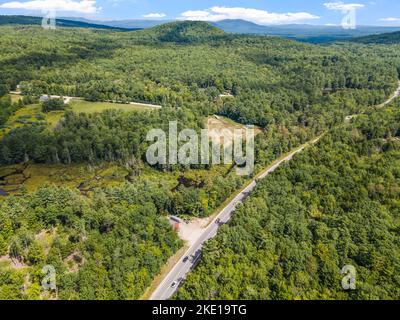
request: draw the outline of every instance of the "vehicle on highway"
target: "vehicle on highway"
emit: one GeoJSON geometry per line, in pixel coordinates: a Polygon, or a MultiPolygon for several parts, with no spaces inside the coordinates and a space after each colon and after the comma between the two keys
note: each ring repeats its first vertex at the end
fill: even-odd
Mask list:
{"type": "Polygon", "coordinates": [[[189,259],[189,257],[187,256],[183,259],[183,263],[186,263],[189,259]]]}
{"type": "Polygon", "coordinates": [[[172,288],[175,288],[178,284],[177,280],[176,282],[175,280],[171,285],[172,288]]]}
{"type": "Polygon", "coordinates": [[[251,192],[244,192],[243,195],[245,199],[248,197],[249,197],[250,193],[251,192]]]}
{"type": "Polygon", "coordinates": [[[195,264],[200,260],[201,256],[201,249],[198,250],[192,255],[190,259],[193,264],[195,264]]]}

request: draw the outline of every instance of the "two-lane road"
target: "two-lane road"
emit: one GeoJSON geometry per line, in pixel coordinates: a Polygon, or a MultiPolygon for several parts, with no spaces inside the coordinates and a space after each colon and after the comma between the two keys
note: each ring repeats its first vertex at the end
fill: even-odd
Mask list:
{"type": "MultiPolygon", "coordinates": [[[[200,253],[205,242],[215,237],[220,226],[230,221],[237,205],[243,201],[256,186],[258,180],[263,179],[278,168],[282,164],[292,159],[294,155],[304,150],[306,146],[305,144],[277,162],[269,168],[261,173],[232,200],[215,218],[202,233],[198,239],[187,251],[184,256],[173,268],[164,279],[154,292],[150,298],[150,300],[167,300],[177,291],[180,283],[196,264],[198,259],[192,259],[190,258],[200,253]]],[[[318,138],[311,142],[311,144],[315,143],[320,139],[318,138]]]]}
{"type": "MultiPolygon", "coordinates": [[[[307,145],[317,143],[321,138],[320,136],[307,144],[300,147],[282,159],[260,174],[246,187],[221,211],[207,228],[203,232],[195,243],[189,248],[184,256],[189,258],[184,260],[184,258],[179,261],[168,274],[154,292],[150,298],[152,300],[167,300],[177,291],[180,283],[197,263],[198,259],[192,260],[190,257],[195,255],[200,252],[205,242],[215,237],[221,224],[229,222],[236,207],[240,203],[241,203],[256,186],[258,181],[266,177],[275,170],[283,163],[291,160],[294,156],[296,154],[304,150],[307,145]]],[[[396,99],[400,97],[400,80],[399,85],[394,94],[378,107],[381,107],[389,104],[396,99]]],[[[355,115],[347,117],[348,120],[357,115],[355,115]]]]}

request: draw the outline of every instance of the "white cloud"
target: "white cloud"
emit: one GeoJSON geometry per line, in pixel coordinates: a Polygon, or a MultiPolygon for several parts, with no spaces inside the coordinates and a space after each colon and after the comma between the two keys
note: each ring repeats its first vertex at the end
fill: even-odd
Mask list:
{"type": "Polygon", "coordinates": [[[188,20],[213,21],[218,21],[226,19],[241,19],[264,25],[271,24],[275,24],[296,23],[308,20],[319,19],[319,17],[306,12],[286,13],[273,13],[263,10],[238,7],[221,7],[215,6],[211,8],[204,10],[187,11],[182,13],[178,19],[188,20]]]}
{"type": "Polygon", "coordinates": [[[386,18],[379,19],[381,20],[379,21],[392,22],[400,22],[400,18],[390,17],[386,18]]]}
{"type": "Polygon", "coordinates": [[[338,2],[334,2],[324,3],[324,5],[327,9],[332,10],[347,12],[353,10],[364,8],[365,6],[364,4],[352,3],[344,3],[340,1],[338,2]]]}
{"type": "Polygon", "coordinates": [[[151,13],[147,14],[141,16],[143,17],[148,18],[161,18],[166,17],[166,14],[164,13],[151,13]]]}
{"type": "Polygon", "coordinates": [[[68,12],[91,13],[95,13],[102,9],[96,7],[96,1],[92,0],[83,0],[79,1],[67,0],[34,0],[32,1],[28,1],[22,2],[18,1],[8,2],[0,5],[0,8],[9,9],[16,9],[46,11],[64,11],[68,12]]]}

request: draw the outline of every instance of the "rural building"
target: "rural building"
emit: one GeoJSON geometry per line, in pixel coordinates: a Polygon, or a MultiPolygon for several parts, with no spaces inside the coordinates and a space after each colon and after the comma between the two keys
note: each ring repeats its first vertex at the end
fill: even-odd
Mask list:
{"type": "Polygon", "coordinates": [[[42,95],[41,97],[40,95],[39,101],[42,102],[46,102],[50,100],[50,97],[47,95],[42,95]]]}

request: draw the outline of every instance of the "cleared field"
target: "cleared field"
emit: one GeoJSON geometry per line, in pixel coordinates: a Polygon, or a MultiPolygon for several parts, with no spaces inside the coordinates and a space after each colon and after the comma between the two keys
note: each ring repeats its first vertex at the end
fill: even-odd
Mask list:
{"type": "MultiPolygon", "coordinates": [[[[50,128],[54,128],[64,115],[65,111],[54,111],[47,113],[42,113],[42,108],[40,104],[31,104],[33,105],[28,105],[20,109],[13,115],[9,119],[4,128],[0,129],[0,139],[11,130],[24,125],[31,125],[41,123],[46,123],[50,128]]],[[[100,113],[106,110],[119,110],[127,112],[132,111],[137,111],[154,110],[157,108],[141,104],[128,104],[105,102],[93,102],[82,100],[72,100],[66,110],[71,110],[77,113],[100,113]]],[[[19,95],[11,94],[12,101],[17,101],[22,97],[19,95]]]]}
{"type": "Polygon", "coordinates": [[[49,127],[54,128],[64,114],[64,111],[51,112],[46,114],[42,112],[40,104],[34,104],[32,105],[28,105],[16,111],[14,115],[11,116],[4,127],[0,129],[0,139],[11,130],[19,127],[28,125],[47,124],[49,127]]]}
{"type": "Polygon", "coordinates": [[[35,105],[29,105],[22,108],[16,111],[15,114],[10,117],[7,123],[7,125],[13,128],[24,124],[24,122],[35,121],[38,114],[41,113],[41,109],[39,105],[37,104],[33,104],[35,105]]]}
{"type": "Polygon", "coordinates": [[[17,102],[23,98],[21,95],[15,94],[10,94],[11,100],[13,103],[17,102]]]}
{"type": "Polygon", "coordinates": [[[140,104],[124,104],[120,103],[102,102],[91,102],[83,100],[75,100],[70,103],[70,107],[74,112],[81,113],[92,113],[101,112],[107,110],[114,110],[131,111],[150,110],[154,110],[154,108],[140,104]]]}
{"type": "MultiPolygon", "coordinates": [[[[243,133],[249,129],[247,127],[228,118],[222,116],[218,116],[214,115],[215,116],[209,117],[206,119],[207,123],[207,128],[209,131],[209,137],[211,138],[218,137],[220,136],[215,134],[223,130],[227,130],[234,134],[234,130],[238,130],[239,129],[243,130],[243,133]]],[[[254,127],[255,135],[259,134],[261,131],[261,129],[257,127],[254,127]]]]}
{"type": "Polygon", "coordinates": [[[218,116],[214,115],[214,116],[207,118],[207,128],[210,130],[221,130],[225,129],[232,130],[232,131],[236,129],[245,129],[245,126],[235,122],[232,120],[222,116],[218,116]]]}

